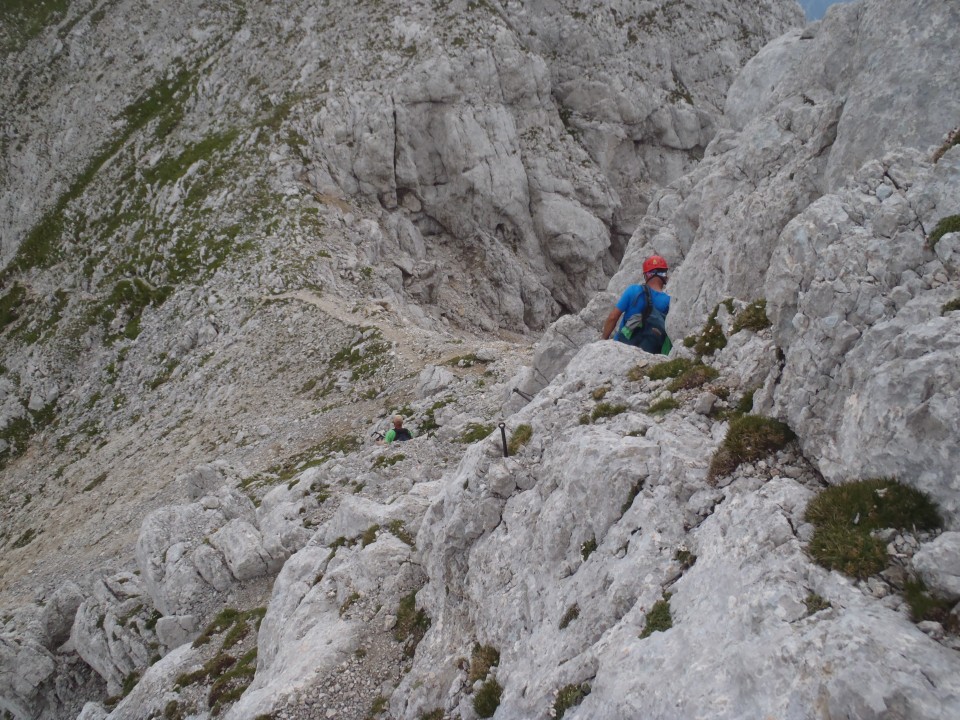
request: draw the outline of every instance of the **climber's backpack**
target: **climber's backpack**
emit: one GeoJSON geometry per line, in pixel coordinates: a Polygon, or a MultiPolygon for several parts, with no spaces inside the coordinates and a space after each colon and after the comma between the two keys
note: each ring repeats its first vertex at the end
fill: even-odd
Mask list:
{"type": "Polygon", "coordinates": [[[652,354],[660,354],[663,350],[667,337],[665,325],[666,315],[655,307],[649,287],[645,283],[643,286],[645,305],[643,312],[632,314],[629,319],[620,330],[620,334],[626,343],[632,345],[652,354]]]}
{"type": "Polygon", "coordinates": [[[395,434],[394,441],[407,441],[412,439],[412,435],[408,429],[402,427],[402,428],[395,430],[395,434]]]}

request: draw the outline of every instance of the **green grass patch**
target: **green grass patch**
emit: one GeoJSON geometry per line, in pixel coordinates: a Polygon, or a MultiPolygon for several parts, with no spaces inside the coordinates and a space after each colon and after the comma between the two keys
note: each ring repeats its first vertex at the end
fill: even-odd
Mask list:
{"type": "Polygon", "coordinates": [[[680,407],[680,403],[673,397],[666,397],[652,404],[647,408],[646,412],[651,415],[656,414],[660,414],[672,411],[680,407]]]}
{"type": "Polygon", "coordinates": [[[558,691],[553,706],[551,716],[557,720],[561,720],[567,710],[580,704],[591,692],[591,686],[587,683],[566,685],[558,691]]]}
{"type": "Polygon", "coordinates": [[[782,448],[796,437],[787,425],[774,419],[755,415],[746,415],[732,419],[726,437],[712,459],[708,474],[708,480],[714,480],[719,477],[730,473],[743,463],[761,459],[782,448]]]}
{"type": "Polygon", "coordinates": [[[488,437],[495,427],[491,424],[475,423],[469,423],[464,431],[459,438],[459,442],[466,444],[473,443],[488,437]]]}
{"type": "Polygon", "coordinates": [[[626,411],[627,410],[627,406],[623,404],[613,404],[605,402],[600,402],[595,406],[590,415],[591,421],[595,421],[601,418],[613,417],[626,411]]]}
{"type": "Polygon", "coordinates": [[[695,364],[690,367],[668,384],[667,389],[672,392],[698,388],[715,379],[719,376],[719,372],[713,367],[703,364],[695,364]]]}
{"type": "Polygon", "coordinates": [[[373,524],[364,531],[360,538],[361,547],[364,548],[376,541],[377,535],[380,529],[379,524],[373,524]]]}
{"type": "Polygon", "coordinates": [[[942,314],[946,314],[952,312],[960,310],[960,296],[948,302],[943,305],[941,310],[942,314]]]}
{"type": "Polygon", "coordinates": [[[885,543],[872,535],[871,531],[889,528],[931,530],[942,527],[942,520],[934,503],[926,494],[887,478],[881,478],[853,482],[827,488],[811,501],[804,516],[816,528],[808,550],[817,562],[828,569],[837,570],[855,578],[865,579],[882,571],[888,561],[885,543]]]}
{"type": "Polygon", "coordinates": [[[646,615],[646,620],[644,629],[638,638],[642,639],[647,638],[655,632],[662,632],[670,629],[673,625],[669,601],[671,596],[670,593],[665,593],[663,599],[657,601],[651,609],[646,615]]]}
{"type": "Polygon", "coordinates": [[[766,314],[766,299],[759,299],[751,303],[736,316],[732,327],[731,334],[735,334],[743,330],[749,330],[754,332],[758,332],[772,325],[766,314]]]}
{"type": "Polygon", "coordinates": [[[688,371],[694,366],[693,362],[684,358],[678,358],[647,367],[641,366],[636,366],[628,372],[628,379],[632,381],[638,381],[644,378],[652,380],[661,380],[677,378],[688,371]]]}
{"type": "Polygon", "coordinates": [[[948,216],[940,220],[928,237],[928,244],[931,249],[934,249],[941,238],[948,233],[960,232],[960,214],[956,215],[948,216]]]}
{"type": "Polygon", "coordinates": [[[19,283],[14,283],[10,290],[0,298],[0,333],[20,318],[20,312],[23,307],[27,292],[19,283]]]}
{"type": "Polygon", "coordinates": [[[508,445],[508,451],[510,455],[514,455],[518,453],[520,449],[528,443],[532,437],[533,432],[532,427],[528,424],[521,424],[512,432],[508,445]]]}
{"type": "Polygon", "coordinates": [[[484,683],[476,693],[473,700],[473,709],[480,718],[492,718],[500,704],[502,694],[502,688],[496,679],[491,678],[484,683]]]}

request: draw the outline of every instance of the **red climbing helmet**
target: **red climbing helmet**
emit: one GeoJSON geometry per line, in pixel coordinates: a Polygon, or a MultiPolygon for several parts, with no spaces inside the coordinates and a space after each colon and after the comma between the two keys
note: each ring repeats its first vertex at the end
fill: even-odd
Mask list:
{"type": "Polygon", "coordinates": [[[662,277],[666,275],[669,269],[666,260],[662,257],[658,255],[652,255],[644,261],[642,268],[644,276],[648,278],[652,275],[657,275],[662,277]]]}

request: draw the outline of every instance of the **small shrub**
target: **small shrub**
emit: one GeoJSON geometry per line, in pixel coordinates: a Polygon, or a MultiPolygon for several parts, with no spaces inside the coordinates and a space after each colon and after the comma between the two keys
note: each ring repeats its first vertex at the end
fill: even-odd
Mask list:
{"type": "Polygon", "coordinates": [[[886,528],[931,530],[942,526],[942,521],[936,507],[926,494],[898,483],[891,479],[870,479],[827,488],[811,501],[804,516],[816,528],[808,550],[816,561],[828,569],[835,569],[853,577],[864,579],[881,571],[887,563],[886,545],[872,535],[872,531],[886,528]]]}
{"type": "Polygon", "coordinates": [[[585,413],[579,417],[579,425],[589,425],[591,421],[590,420],[590,415],[585,413]]]}
{"type": "Polygon", "coordinates": [[[733,335],[745,329],[757,332],[771,326],[771,323],[766,314],[766,299],[760,299],[755,301],[742,310],[736,317],[733,324],[731,332],[733,335]]]}
{"type": "Polygon", "coordinates": [[[809,616],[821,611],[832,607],[831,603],[819,595],[811,591],[804,600],[807,610],[807,615],[809,616]]]}
{"type": "Polygon", "coordinates": [[[582,543],[580,550],[581,557],[583,561],[586,561],[591,554],[597,549],[597,540],[592,536],[590,539],[582,543]]]}
{"type": "Polygon", "coordinates": [[[122,696],[125,697],[135,688],[141,676],[136,672],[132,672],[124,678],[122,686],[122,696]]]}
{"type": "Polygon", "coordinates": [[[580,611],[578,604],[575,603],[569,607],[561,618],[559,624],[559,629],[565,629],[571,622],[579,617],[580,611]]]}
{"type": "Polygon", "coordinates": [[[680,403],[672,397],[666,397],[650,405],[646,411],[649,414],[665,413],[680,407],[680,403]]]}
{"type": "Polygon", "coordinates": [[[515,455],[525,445],[529,442],[532,437],[532,427],[528,424],[521,424],[515,429],[511,435],[508,446],[508,451],[510,455],[515,455]]]}
{"type": "Polygon", "coordinates": [[[561,720],[567,710],[581,703],[591,692],[591,686],[587,683],[580,684],[570,684],[560,689],[557,693],[552,709],[551,716],[557,720],[561,720]]]}
{"type": "Polygon", "coordinates": [[[955,232],[960,232],[960,215],[954,215],[942,218],[928,237],[928,244],[931,249],[934,249],[937,243],[944,235],[955,232]]]}
{"type": "Polygon", "coordinates": [[[442,720],[444,713],[442,708],[437,708],[433,710],[422,714],[421,713],[419,720],[442,720]]]}
{"type": "Polygon", "coordinates": [[[490,435],[494,428],[493,424],[469,423],[460,438],[460,443],[468,444],[476,442],[485,438],[490,435]]]}
{"type": "Polygon", "coordinates": [[[502,688],[496,679],[490,679],[482,685],[476,694],[473,700],[473,707],[475,711],[480,718],[491,718],[495,713],[500,703],[502,692],[502,688]]]}
{"type": "Polygon", "coordinates": [[[673,393],[682,390],[698,388],[715,379],[719,376],[719,372],[714,368],[710,366],[702,364],[698,364],[692,366],[677,377],[666,388],[673,393]]]}
{"type": "Polygon", "coordinates": [[[675,552],[674,559],[680,563],[682,569],[686,570],[693,566],[697,560],[697,556],[692,553],[685,547],[681,547],[675,552]]]}
{"type": "Polygon", "coordinates": [[[591,397],[596,401],[601,401],[606,395],[609,391],[610,387],[604,386],[595,389],[591,394],[591,397]]]}
{"type": "Polygon", "coordinates": [[[669,602],[671,596],[670,593],[665,593],[664,598],[656,602],[646,616],[646,621],[644,629],[639,637],[642,639],[649,637],[653,632],[662,632],[670,629],[673,625],[669,602]]]}
{"type": "Polygon", "coordinates": [[[769,418],[755,415],[746,415],[732,420],[726,437],[714,456],[708,472],[708,479],[712,480],[720,476],[728,474],[742,463],[761,459],[782,448],[796,436],[785,423],[769,418]]]}
{"type": "Polygon", "coordinates": [[[590,417],[593,422],[601,418],[610,417],[620,414],[626,411],[627,409],[626,405],[620,404],[612,404],[604,402],[600,402],[593,410],[590,417]]]}
{"type": "Polygon", "coordinates": [[[478,680],[484,680],[487,676],[491,668],[499,665],[500,657],[499,651],[495,648],[491,646],[482,646],[477,642],[472,650],[470,668],[468,675],[468,682],[471,686],[478,680]]]}
{"type": "Polygon", "coordinates": [[[960,310],[960,297],[948,302],[942,306],[942,314],[946,314],[952,312],[960,310]]]}

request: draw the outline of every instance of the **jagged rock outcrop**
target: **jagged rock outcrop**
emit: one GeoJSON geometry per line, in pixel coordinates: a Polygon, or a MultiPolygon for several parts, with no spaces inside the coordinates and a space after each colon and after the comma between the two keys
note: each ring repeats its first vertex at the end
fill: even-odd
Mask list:
{"type": "MultiPolygon", "coordinates": [[[[869,591],[815,565],[802,549],[813,531],[804,521],[804,507],[820,485],[812,472],[772,459],[720,489],[706,482],[706,467],[723,429],[686,406],[658,421],[640,409],[663,393],[660,383],[636,386],[627,377],[628,368],[651,357],[625,346],[597,342],[584,348],[561,374],[510,422],[531,424],[534,438],[515,459],[503,460],[490,440],[471,448],[425,519],[418,541],[430,579],[417,601],[435,622],[419,647],[413,670],[393,697],[392,711],[410,719],[437,708],[469,715],[472,698],[456,660],[477,643],[498,648],[501,658],[493,673],[502,689],[497,718],[545,717],[563,688],[590,685],[575,715],[584,717],[690,716],[707,707],[718,717],[767,716],[809,718],[815,707],[872,718],[895,712],[911,717],[944,718],[956,713],[958,653],[925,636],[906,616],[896,595],[881,602],[869,591]],[[625,406],[621,413],[579,431],[578,415],[599,387],[610,386],[602,401],[625,406]],[[487,481],[499,466],[515,478],[531,474],[533,481],[504,492],[487,481]],[[657,601],[668,603],[672,628],[644,635],[657,601]],[[813,594],[834,608],[815,612],[808,605],[813,594]]],[[[731,351],[715,365],[724,384],[736,378],[740,353],[731,351]]],[[[748,357],[753,339],[740,345],[748,357]]]]}
{"type": "Polygon", "coordinates": [[[954,213],[960,186],[960,150],[954,148],[933,167],[918,153],[897,154],[867,165],[855,176],[855,188],[823,198],[788,224],[773,255],[765,289],[778,344],[785,349],[785,363],[773,393],[775,410],[800,433],[806,451],[831,483],[864,477],[895,476],[935,497],[952,526],[960,520],[960,484],[956,472],[960,451],[954,441],[960,416],[960,369],[953,360],[960,349],[960,324],[955,313],[943,313],[943,307],[960,294],[960,273],[944,264],[927,243],[926,236],[944,216],[954,213]]]}

